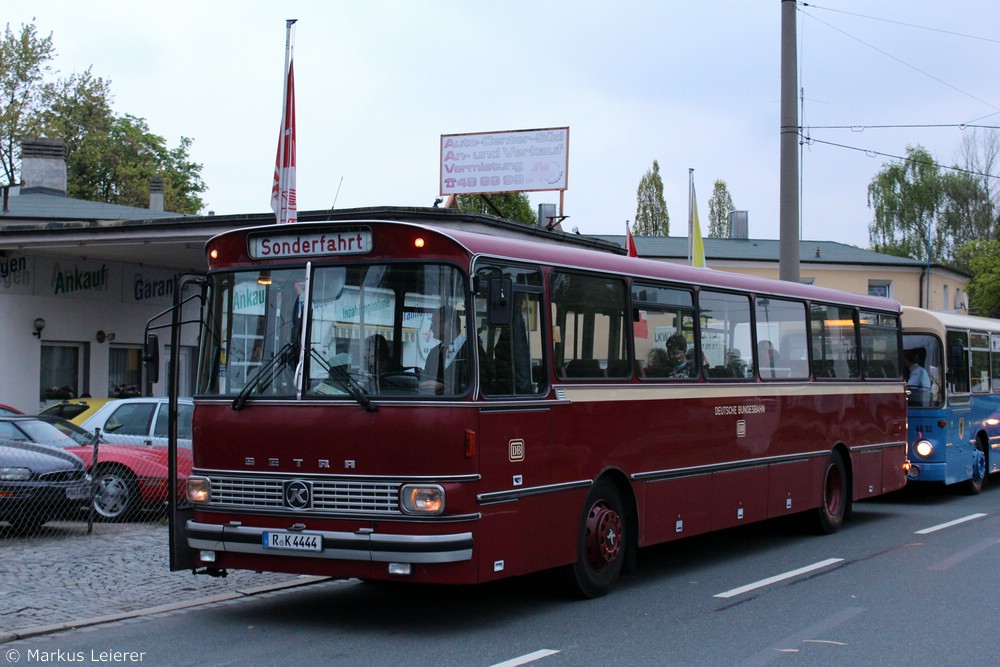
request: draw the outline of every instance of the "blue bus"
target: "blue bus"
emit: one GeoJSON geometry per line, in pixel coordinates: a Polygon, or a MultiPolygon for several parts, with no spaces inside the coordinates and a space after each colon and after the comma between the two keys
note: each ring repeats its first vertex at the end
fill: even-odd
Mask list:
{"type": "Polygon", "coordinates": [[[904,359],[908,393],[909,481],[938,482],[946,485],[961,484],[970,495],[980,492],[989,474],[1000,471],[1000,320],[905,307],[902,314],[904,359]]]}

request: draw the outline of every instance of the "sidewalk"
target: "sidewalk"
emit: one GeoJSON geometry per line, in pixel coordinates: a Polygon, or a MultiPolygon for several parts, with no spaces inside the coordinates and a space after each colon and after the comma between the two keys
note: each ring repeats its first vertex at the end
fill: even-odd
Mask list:
{"type": "Polygon", "coordinates": [[[46,525],[44,536],[28,538],[0,538],[0,615],[0,643],[71,627],[207,602],[235,598],[277,588],[311,583],[322,578],[285,574],[262,574],[246,571],[234,571],[224,578],[169,571],[168,528],[157,523],[95,524],[93,534],[86,534],[86,526],[78,523],[46,525]]]}

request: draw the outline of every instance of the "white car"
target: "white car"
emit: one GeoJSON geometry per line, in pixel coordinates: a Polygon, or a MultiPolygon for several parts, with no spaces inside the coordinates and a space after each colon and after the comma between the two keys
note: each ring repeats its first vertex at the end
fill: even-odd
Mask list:
{"type": "MultiPolygon", "coordinates": [[[[99,428],[106,441],[111,443],[141,445],[157,445],[166,446],[168,442],[168,421],[169,399],[165,397],[148,397],[110,400],[80,424],[85,429],[92,432],[99,428]]],[[[193,400],[181,398],[178,402],[178,446],[190,449],[191,445],[193,400]]]]}

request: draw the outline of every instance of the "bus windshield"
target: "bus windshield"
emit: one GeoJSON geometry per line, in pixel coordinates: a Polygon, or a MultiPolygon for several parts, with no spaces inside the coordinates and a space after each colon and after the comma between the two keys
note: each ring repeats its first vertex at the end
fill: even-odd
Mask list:
{"type": "Polygon", "coordinates": [[[465,394],[470,384],[465,340],[467,289],[463,274],[452,265],[412,263],[360,264],[219,273],[212,275],[199,373],[199,394],[233,397],[240,401],[268,398],[350,399],[368,405],[368,397],[409,397],[465,394]]]}
{"type": "MultiPolygon", "coordinates": [[[[908,395],[908,404],[912,407],[941,407],[943,398],[941,372],[942,366],[941,344],[937,337],[929,334],[913,333],[904,333],[903,337],[905,372],[908,395]]],[[[952,383],[952,392],[956,388],[952,383]]]]}

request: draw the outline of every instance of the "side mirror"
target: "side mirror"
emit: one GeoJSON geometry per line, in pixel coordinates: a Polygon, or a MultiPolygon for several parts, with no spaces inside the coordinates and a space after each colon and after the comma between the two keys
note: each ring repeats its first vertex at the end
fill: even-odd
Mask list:
{"type": "Polygon", "coordinates": [[[147,383],[154,384],[159,381],[159,347],[158,336],[155,334],[148,334],[146,340],[143,356],[143,362],[146,368],[146,373],[147,383]]]}
{"type": "Polygon", "coordinates": [[[489,279],[488,290],[488,308],[487,317],[488,325],[492,327],[507,327],[511,325],[514,305],[512,282],[510,278],[495,277],[489,279]]]}

